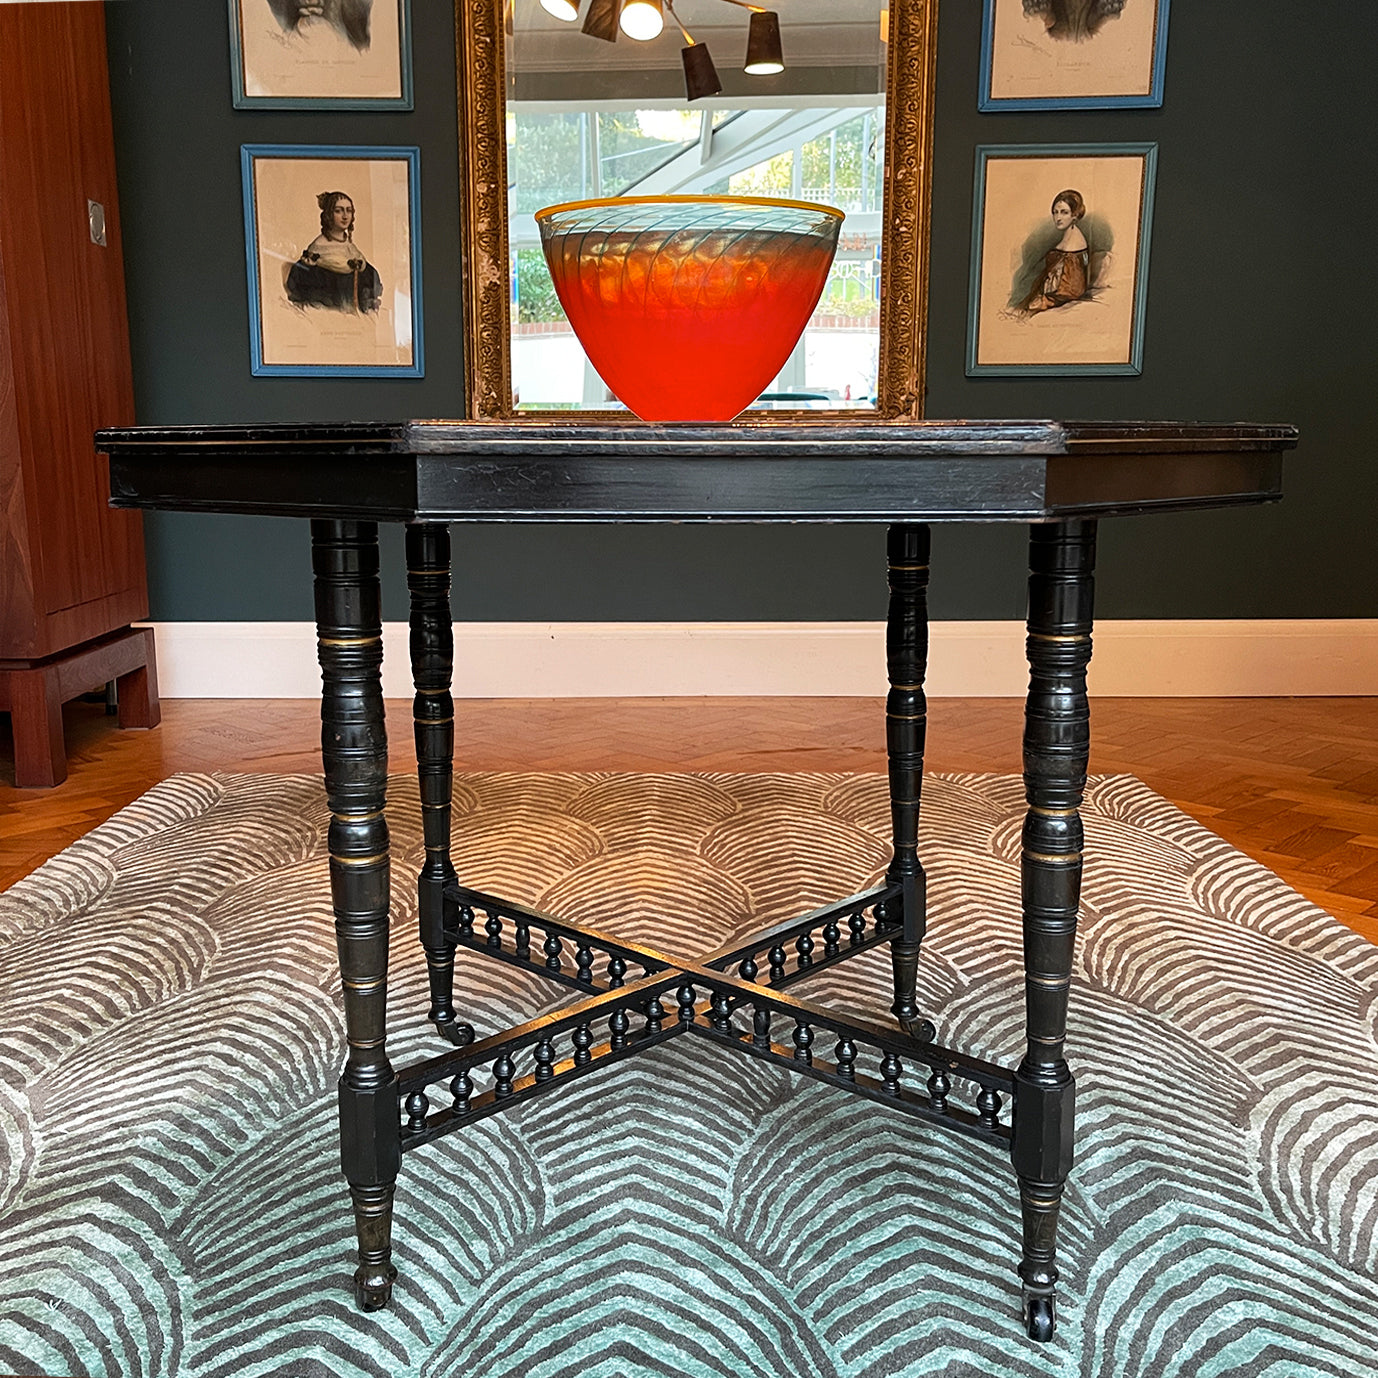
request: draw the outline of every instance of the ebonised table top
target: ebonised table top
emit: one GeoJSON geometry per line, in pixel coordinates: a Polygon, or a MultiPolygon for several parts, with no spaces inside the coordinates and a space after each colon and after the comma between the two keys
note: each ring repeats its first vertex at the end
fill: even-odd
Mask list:
{"type": "Polygon", "coordinates": [[[784,426],[743,421],[722,425],[609,426],[561,422],[522,424],[428,420],[351,423],[137,427],[98,431],[95,443],[110,459],[112,506],[370,520],[627,522],[632,521],[1044,521],[1262,503],[1281,498],[1282,453],[1296,444],[1297,430],[1287,425],[1025,420],[879,423],[830,421],[784,426]]]}

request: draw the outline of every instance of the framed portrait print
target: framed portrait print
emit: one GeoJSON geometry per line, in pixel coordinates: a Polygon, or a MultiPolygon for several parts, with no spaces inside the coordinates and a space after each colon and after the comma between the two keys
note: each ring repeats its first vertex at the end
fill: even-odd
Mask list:
{"type": "Polygon", "coordinates": [[[1169,0],[985,0],[978,108],[984,112],[1162,106],[1169,0]]]}
{"type": "Polygon", "coordinates": [[[1141,373],[1156,144],[980,146],[976,151],[967,366],[968,376],[1026,374],[1055,375],[1134,374],[1141,373]]]}
{"type": "Polygon", "coordinates": [[[423,375],[419,234],[419,149],[403,147],[244,145],[241,150],[244,202],[252,373],[261,376],[373,376],[418,377],[423,375]]]}
{"type": "Polygon", "coordinates": [[[228,0],[234,107],[239,108],[292,109],[323,108],[413,109],[410,0],[228,0]]]}

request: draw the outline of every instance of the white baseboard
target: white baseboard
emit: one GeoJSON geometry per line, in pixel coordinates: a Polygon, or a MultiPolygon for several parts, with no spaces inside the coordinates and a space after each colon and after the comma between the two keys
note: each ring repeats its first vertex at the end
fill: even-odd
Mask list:
{"type": "MultiPolygon", "coordinates": [[[[883,623],[472,623],[455,625],[455,693],[457,697],[870,696],[885,693],[883,623]]],[[[1091,692],[1101,696],[1303,696],[1378,695],[1378,620],[1315,620],[1106,621],[1096,625],[1091,692]]],[[[167,698],[316,698],[320,688],[313,624],[302,622],[155,622],[160,693],[167,698]]],[[[935,697],[1022,697],[1027,686],[1023,624],[1015,621],[939,622],[931,625],[928,694],[935,697]]],[[[386,697],[411,697],[406,624],[384,626],[383,690],[386,697]]]]}

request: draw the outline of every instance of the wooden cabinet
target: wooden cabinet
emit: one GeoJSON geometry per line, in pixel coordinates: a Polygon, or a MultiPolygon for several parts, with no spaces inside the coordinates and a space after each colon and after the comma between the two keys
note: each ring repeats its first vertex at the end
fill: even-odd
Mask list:
{"type": "Polygon", "coordinates": [[[121,726],[153,726],[159,718],[151,632],[128,625],[148,612],[141,518],[109,509],[107,467],[92,445],[96,428],[133,421],[133,399],[106,53],[103,5],[71,0],[67,3],[0,4],[0,710],[9,710],[14,731],[17,784],[47,785],[65,779],[61,703],[114,678],[118,682],[121,726]]]}

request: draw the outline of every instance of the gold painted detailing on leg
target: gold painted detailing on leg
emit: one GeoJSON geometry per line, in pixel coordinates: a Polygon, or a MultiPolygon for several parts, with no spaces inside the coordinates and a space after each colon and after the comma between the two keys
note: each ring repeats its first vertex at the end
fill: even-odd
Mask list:
{"type": "Polygon", "coordinates": [[[892,713],[886,713],[887,719],[891,721],[907,722],[918,721],[926,721],[927,713],[922,714],[904,715],[892,713]]]}
{"type": "Polygon", "coordinates": [[[385,1038],[365,1039],[346,1038],[348,1047],[353,1050],[366,1050],[384,1047],[385,1038]]]}
{"type": "Polygon", "coordinates": [[[332,815],[334,820],[343,823],[356,824],[371,821],[383,817],[385,811],[381,809],[362,814],[340,813],[332,815]]]}
{"type": "Polygon", "coordinates": [[[1026,850],[1022,854],[1023,858],[1041,864],[1062,865],[1079,864],[1082,860],[1084,854],[1080,851],[1063,854],[1050,854],[1034,852],[1026,850]]]}
{"type": "Polygon", "coordinates": [[[1050,977],[1037,975],[1030,973],[1026,975],[1026,982],[1047,989],[1057,989],[1070,987],[1071,977],[1050,977]]]}
{"type": "Polygon", "coordinates": [[[367,993],[385,989],[386,985],[386,977],[365,980],[356,980],[345,978],[342,982],[344,988],[359,993],[367,993]]]}
{"type": "Polygon", "coordinates": [[[448,695],[451,691],[449,687],[441,688],[418,688],[414,689],[417,696],[435,696],[448,695]]]}
{"type": "Polygon", "coordinates": [[[908,692],[921,691],[924,687],[923,683],[907,684],[909,683],[892,683],[888,686],[892,690],[903,691],[908,692]]]}
{"type": "Polygon", "coordinates": [[[419,726],[442,725],[450,724],[454,722],[454,716],[452,715],[445,717],[422,717],[413,715],[413,723],[419,726]]]}
{"type": "Polygon", "coordinates": [[[381,644],[382,639],[381,635],[374,636],[353,638],[318,638],[318,645],[323,646],[341,647],[364,646],[381,644]]]}
{"type": "Polygon", "coordinates": [[[386,852],[358,858],[340,856],[331,852],[330,857],[331,862],[342,866],[355,867],[361,867],[374,865],[385,862],[389,859],[389,853],[386,852]]]}
{"type": "Polygon", "coordinates": [[[889,564],[888,569],[894,571],[919,572],[927,572],[930,568],[929,564],[889,564]]]}
{"type": "Polygon", "coordinates": [[[1066,1041],[1064,1036],[1049,1036],[1027,1035],[1027,1041],[1031,1043],[1036,1043],[1047,1046],[1055,1046],[1063,1044],[1066,1041]]]}
{"type": "Polygon", "coordinates": [[[1056,643],[1073,643],[1088,642],[1092,639],[1090,633],[1066,634],[1051,634],[1028,632],[1029,639],[1043,642],[1056,643]]]}
{"type": "Polygon", "coordinates": [[[1079,814],[1079,808],[1048,808],[1031,804],[1028,812],[1045,817],[1073,817],[1079,814]]]}

